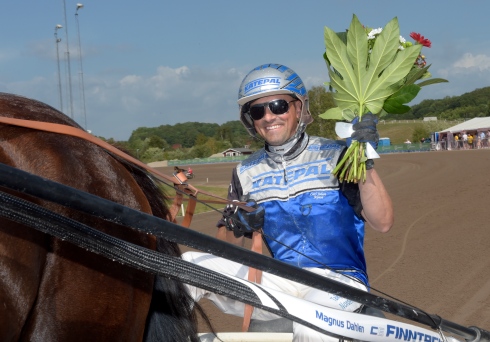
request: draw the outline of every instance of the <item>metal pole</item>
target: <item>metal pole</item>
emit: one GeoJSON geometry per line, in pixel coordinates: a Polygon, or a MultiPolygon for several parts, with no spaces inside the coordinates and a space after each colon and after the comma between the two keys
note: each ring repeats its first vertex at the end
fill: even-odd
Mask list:
{"type": "Polygon", "coordinates": [[[72,119],[74,118],[73,103],[72,87],[71,80],[71,72],[70,55],[69,50],[68,29],[66,13],[66,5],[65,0],[63,0],[64,16],[65,32],[66,48],[65,55],[66,53],[67,63],[67,70],[68,86],[67,84],[69,97],[70,109],[69,114],[72,119]]]}
{"type": "Polygon", "coordinates": [[[78,41],[79,49],[78,47],[79,53],[79,84],[80,96],[82,112],[84,119],[84,127],[86,131],[87,129],[87,122],[85,102],[84,84],[83,71],[82,54],[81,45],[80,32],[78,14],[78,9],[83,8],[83,4],[78,3],[77,6],[75,16],[77,25],[78,41]]]}
{"type": "Polygon", "coordinates": [[[55,31],[54,33],[56,45],[57,64],[58,78],[58,85],[59,95],[60,111],[63,112],[63,104],[62,95],[61,78],[60,67],[59,52],[59,48],[58,44],[61,42],[61,38],[58,38],[57,34],[57,30],[63,27],[59,24],[55,26],[55,31]]]}

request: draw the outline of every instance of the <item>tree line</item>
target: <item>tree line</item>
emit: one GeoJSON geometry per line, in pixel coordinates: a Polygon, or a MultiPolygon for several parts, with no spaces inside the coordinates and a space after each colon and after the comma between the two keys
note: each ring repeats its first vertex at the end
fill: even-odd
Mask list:
{"type": "MultiPolygon", "coordinates": [[[[249,136],[239,119],[222,124],[193,122],[180,123],[173,125],[161,125],[157,127],[140,127],[133,131],[128,141],[115,141],[111,139],[106,140],[145,162],[180,159],[206,158],[229,148],[248,147],[254,150],[262,148],[262,142],[249,136]]],[[[382,117],[387,120],[415,120],[430,116],[443,120],[462,120],[478,117],[490,116],[490,87],[485,87],[459,96],[447,97],[436,100],[425,100],[414,106],[405,114],[388,114],[382,117]]],[[[325,87],[319,86],[311,88],[308,92],[310,111],[315,121],[307,127],[307,134],[336,139],[334,128],[336,122],[319,118],[320,114],[335,106],[331,91],[327,91],[325,87]]],[[[427,132],[418,132],[418,135],[424,136],[427,132]]]]}

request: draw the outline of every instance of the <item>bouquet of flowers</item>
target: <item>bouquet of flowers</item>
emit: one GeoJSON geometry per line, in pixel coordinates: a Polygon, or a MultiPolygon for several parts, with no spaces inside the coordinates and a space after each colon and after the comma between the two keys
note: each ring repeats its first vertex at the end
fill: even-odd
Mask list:
{"type": "MultiPolygon", "coordinates": [[[[400,36],[398,21],[396,17],[383,28],[375,29],[364,27],[355,14],[347,32],[336,33],[326,26],[324,31],[326,51],[324,55],[331,81],[326,83],[333,92],[333,97],[337,106],[320,115],[323,119],[332,119],[352,122],[353,120],[360,121],[363,114],[370,112],[377,115],[383,115],[387,113],[400,114],[407,112],[410,108],[406,104],[413,100],[423,86],[448,81],[440,78],[431,78],[425,56],[421,54],[422,47],[430,47],[432,42],[414,31],[410,35],[415,41],[414,45],[400,36]]],[[[339,180],[351,182],[365,181],[365,160],[379,157],[371,145],[353,140],[343,158],[333,171],[339,180]]],[[[342,138],[349,137],[351,125],[337,121],[336,132],[342,138]]]]}

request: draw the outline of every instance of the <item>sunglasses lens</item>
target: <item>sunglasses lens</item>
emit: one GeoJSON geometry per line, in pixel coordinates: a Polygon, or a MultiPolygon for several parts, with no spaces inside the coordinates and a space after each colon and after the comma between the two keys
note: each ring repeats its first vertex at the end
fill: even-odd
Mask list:
{"type": "Polygon", "coordinates": [[[269,107],[272,113],[278,115],[283,114],[287,112],[289,108],[288,102],[285,100],[280,99],[280,100],[273,101],[269,103],[269,107]]]}
{"type": "Polygon", "coordinates": [[[276,115],[280,115],[286,113],[289,109],[289,105],[287,101],[282,99],[278,99],[280,100],[275,100],[270,102],[254,105],[250,107],[250,115],[253,120],[259,120],[263,118],[265,114],[265,107],[268,106],[271,112],[276,115]]]}
{"type": "Polygon", "coordinates": [[[258,120],[262,119],[265,114],[265,107],[263,106],[251,106],[249,111],[251,116],[253,120],[258,120]]]}

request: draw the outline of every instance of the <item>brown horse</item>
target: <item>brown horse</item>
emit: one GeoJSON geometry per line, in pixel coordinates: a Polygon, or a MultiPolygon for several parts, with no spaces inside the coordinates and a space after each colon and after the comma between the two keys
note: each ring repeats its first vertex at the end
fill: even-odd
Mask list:
{"type": "MultiPolygon", "coordinates": [[[[196,321],[192,311],[192,304],[182,283],[153,275],[127,267],[50,236],[4,218],[0,218],[0,341],[141,341],[145,340],[176,341],[197,341],[196,321]]],[[[78,138],[13,126],[0,124],[0,162],[159,217],[170,218],[165,197],[146,173],[113,156],[94,144],[78,138]]],[[[158,249],[170,255],[180,256],[177,244],[158,240],[153,236],[90,216],[4,188],[0,189],[31,201],[111,235],[154,250],[158,249]]],[[[79,127],[74,121],[52,107],[34,100],[0,92],[0,116],[62,124],[79,127]]]]}

